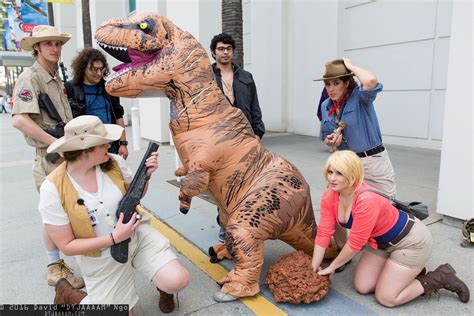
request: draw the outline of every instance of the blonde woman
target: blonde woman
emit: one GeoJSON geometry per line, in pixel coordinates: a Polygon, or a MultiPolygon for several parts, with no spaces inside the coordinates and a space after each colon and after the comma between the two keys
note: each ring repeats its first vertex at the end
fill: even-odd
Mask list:
{"type": "Polygon", "coordinates": [[[319,270],[326,249],[337,225],[351,230],[347,242],[339,254],[328,267],[319,271],[319,274],[332,276],[336,269],[344,265],[362,250],[361,256],[355,271],[354,284],[357,291],[362,294],[374,293],[378,302],[387,307],[397,306],[408,302],[423,294],[430,294],[442,288],[456,292],[462,302],[469,301],[469,290],[464,282],[457,277],[454,270],[449,264],[445,264],[426,274],[424,267],[431,254],[432,246],[432,237],[426,226],[416,218],[396,208],[385,198],[375,193],[366,191],[373,188],[363,182],[364,171],[361,159],[352,151],[344,150],[333,153],[326,162],[323,173],[328,183],[328,189],[324,194],[321,201],[321,215],[316,238],[312,264],[314,271],[319,270]]]}

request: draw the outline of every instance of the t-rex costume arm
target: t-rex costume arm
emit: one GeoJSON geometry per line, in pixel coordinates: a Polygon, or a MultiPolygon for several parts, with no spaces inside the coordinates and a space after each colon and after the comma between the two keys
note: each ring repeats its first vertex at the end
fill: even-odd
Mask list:
{"type": "Polygon", "coordinates": [[[96,37],[100,46],[109,53],[125,63],[114,68],[116,73],[107,78],[106,88],[109,94],[124,97],[135,97],[150,95],[154,91],[164,91],[171,101],[171,111],[170,130],[183,166],[176,171],[177,175],[185,176],[180,189],[180,210],[185,213],[189,210],[192,197],[209,190],[220,209],[220,220],[226,231],[226,250],[236,259],[236,267],[220,282],[224,285],[221,291],[237,296],[250,296],[259,292],[259,277],[263,261],[263,248],[265,239],[280,239],[311,256],[314,245],[313,241],[316,229],[309,188],[304,178],[294,166],[282,157],[270,152],[261,146],[244,114],[238,109],[233,107],[223,95],[214,80],[209,59],[205,51],[192,35],[180,29],[167,19],[155,14],[144,14],[127,19],[109,20],[97,28],[96,37]]]}

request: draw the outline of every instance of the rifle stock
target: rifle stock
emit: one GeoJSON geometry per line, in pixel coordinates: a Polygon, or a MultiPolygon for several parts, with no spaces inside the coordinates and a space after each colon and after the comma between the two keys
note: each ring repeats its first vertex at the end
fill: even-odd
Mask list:
{"type": "MultiPolygon", "coordinates": [[[[150,142],[142,160],[129,188],[129,189],[120,202],[116,213],[117,219],[121,213],[124,213],[123,223],[128,223],[135,212],[137,205],[139,205],[148,178],[146,175],[146,170],[145,161],[151,154],[153,152],[157,151],[159,145],[155,143],[150,142]]],[[[128,246],[131,239],[130,238],[112,246],[110,251],[113,258],[120,263],[125,263],[128,259],[128,246]]]]}

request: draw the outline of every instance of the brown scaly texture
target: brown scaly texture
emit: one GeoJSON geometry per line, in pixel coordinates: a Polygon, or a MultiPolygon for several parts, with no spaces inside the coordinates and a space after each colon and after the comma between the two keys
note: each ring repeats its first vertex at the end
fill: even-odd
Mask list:
{"type": "Polygon", "coordinates": [[[260,290],[258,282],[263,263],[264,241],[268,239],[279,239],[310,255],[313,250],[313,240],[317,228],[314,217],[309,186],[299,171],[284,158],[265,149],[256,137],[246,117],[239,109],[232,107],[215,83],[208,54],[192,35],[176,26],[169,20],[156,14],[142,14],[127,19],[109,20],[98,28],[95,36],[101,46],[109,53],[123,62],[130,62],[129,56],[138,54],[150,58],[144,64],[131,63],[107,81],[106,89],[109,94],[122,97],[134,97],[152,94],[152,90],[165,92],[171,101],[170,118],[170,130],[183,167],[175,171],[176,175],[184,176],[180,189],[180,210],[185,213],[189,210],[192,198],[205,191],[210,191],[220,210],[220,220],[226,231],[225,248],[219,250],[221,257],[232,256],[236,262],[235,267],[219,282],[223,285],[222,292],[241,297],[256,295],[260,290]],[[125,47],[124,52],[116,47],[125,47]]]}
{"type": "Polygon", "coordinates": [[[303,303],[311,303],[319,300],[326,296],[329,290],[329,278],[326,276],[320,276],[312,270],[311,264],[312,258],[301,251],[297,251],[279,258],[276,262],[271,265],[266,277],[266,282],[273,295],[275,302],[287,302],[295,304],[303,303]]]}

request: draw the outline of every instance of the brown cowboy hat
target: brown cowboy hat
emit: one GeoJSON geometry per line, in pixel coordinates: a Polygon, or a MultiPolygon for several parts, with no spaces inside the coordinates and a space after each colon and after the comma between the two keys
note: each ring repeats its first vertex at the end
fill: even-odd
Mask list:
{"type": "Polygon", "coordinates": [[[115,124],[103,124],[97,116],[83,115],[72,120],[65,125],[64,132],[65,132],[64,136],[53,142],[47,149],[47,153],[73,151],[86,149],[118,140],[121,136],[124,128],[115,124]]]}
{"type": "Polygon", "coordinates": [[[44,41],[61,41],[64,45],[72,36],[68,33],[59,33],[55,27],[47,25],[38,25],[33,28],[31,36],[23,38],[20,42],[20,47],[24,50],[29,51],[33,50],[34,44],[44,41]]]}
{"type": "Polygon", "coordinates": [[[326,71],[322,78],[313,79],[313,81],[327,80],[332,79],[338,78],[346,76],[350,76],[354,75],[353,73],[348,70],[344,63],[343,59],[337,59],[328,62],[327,61],[325,65],[326,71]]]}

